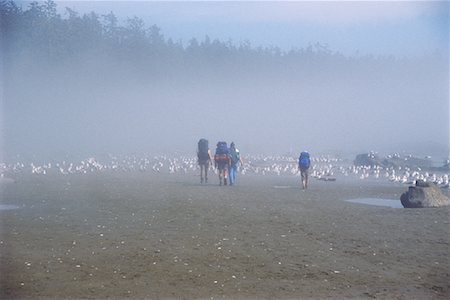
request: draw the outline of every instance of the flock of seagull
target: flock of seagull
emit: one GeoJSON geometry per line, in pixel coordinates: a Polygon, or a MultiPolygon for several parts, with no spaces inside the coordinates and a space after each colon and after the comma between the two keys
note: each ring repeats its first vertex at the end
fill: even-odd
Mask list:
{"type": "MultiPolygon", "coordinates": [[[[57,174],[61,175],[109,172],[130,172],[134,171],[176,174],[199,174],[199,169],[196,157],[182,156],[153,156],[144,157],[130,156],[118,157],[110,155],[107,159],[101,162],[93,157],[76,162],[65,161],[41,164],[17,162],[13,163],[0,163],[0,178],[13,178],[18,174],[46,175],[57,174]]],[[[327,155],[312,158],[312,163],[310,171],[310,176],[319,180],[333,181],[342,176],[362,180],[387,180],[394,183],[407,184],[414,184],[416,180],[421,180],[434,183],[443,188],[449,188],[449,172],[433,172],[416,167],[355,166],[352,161],[348,161],[327,155]]],[[[288,156],[272,156],[254,155],[243,157],[244,164],[238,169],[241,175],[250,175],[299,176],[296,157],[288,156]]]]}

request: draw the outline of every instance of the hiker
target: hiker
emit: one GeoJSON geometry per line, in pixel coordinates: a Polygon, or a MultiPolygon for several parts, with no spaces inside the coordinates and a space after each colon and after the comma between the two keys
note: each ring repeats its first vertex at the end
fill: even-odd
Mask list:
{"type": "Polygon", "coordinates": [[[238,167],[238,163],[243,164],[242,159],[241,159],[239,150],[235,147],[235,143],[231,141],[229,152],[230,161],[229,172],[229,181],[230,185],[234,185],[236,182],[236,175],[238,167]]]}
{"type": "Polygon", "coordinates": [[[298,161],[298,169],[300,170],[301,176],[301,181],[303,189],[306,190],[308,185],[308,170],[310,166],[311,162],[309,153],[307,151],[303,151],[302,153],[301,151],[298,161]]]}
{"type": "Polygon", "coordinates": [[[208,171],[209,167],[212,162],[212,157],[211,152],[208,145],[208,140],[207,140],[203,138],[198,141],[198,149],[197,151],[198,163],[200,167],[200,179],[201,183],[205,182],[206,184],[208,181],[208,171]]]}
{"type": "Polygon", "coordinates": [[[214,158],[215,164],[215,166],[218,170],[219,180],[219,184],[222,185],[222,178],[223,180],[223,184],[227,186],[227,177],[228,169],[230,165],[229,151],[226,142],[218,142],[217,145],[215,154],[214,158]]]}

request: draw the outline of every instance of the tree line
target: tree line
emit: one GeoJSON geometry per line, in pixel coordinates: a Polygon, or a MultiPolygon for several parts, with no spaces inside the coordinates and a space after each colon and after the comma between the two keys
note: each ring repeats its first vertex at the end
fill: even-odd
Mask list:
{"type": "Polygon", "coordinates": [[[347,66],[378,63],[381,61],[391,63],[402,63],[400,58],[367,56],[361,57],[348,57],[332,51],[325,45],[318,43],[305,48],[283,51],[276,47],[254,47],[247,41],[237,45],[230,41],[211,40],[207,35],[202,41],[193,38],[185,45],[180,41],[165,38],[160,27],[156,25],[147,26],[143,20],[137,17],[128,18],[124,25],[120,25],[117,16],[112,12],[103,16],[93,12],[81,14],[70,8],[65,8],[64,17],[58,13],[57,4],[51,0],[43,2],[31,2],[25,10],[12,1],[0,1],[0,9],[2,52],[5,62],[14,62],[26,58],[34,62],[39,62],[51,65],[69,61],[82,61],[89,57],[120,62],[128,67],[136,68],[146,74],[159,74],[175,69],[187,72],[220,69],[224,72],[229,71],[251,71],[278,70],[284,72],[291,70],[314,69],[333,68],[343,65],[347,66]]]}

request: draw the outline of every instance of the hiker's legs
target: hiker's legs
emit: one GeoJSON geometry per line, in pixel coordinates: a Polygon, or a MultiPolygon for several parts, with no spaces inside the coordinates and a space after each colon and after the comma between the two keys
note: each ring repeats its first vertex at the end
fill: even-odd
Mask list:
{"type": "Polygon", "coordinates": [[[308,185],[308,170],[305,170],[305,183],[304,188],[307,189],[308,185]]]}
{"type": "Polygon", "coordinates": [[[230,185],[231,185],[235,184],[236,178],[236,172],[237,166],[235,165],[236,166],[232,166],[234,165],[230,166],[229,173],[229,179],[230,185]]]}
{"type": "Polygon", "coordinates": [[[201,183],[205,182],[206,184],[208,181],[208,177],[209,161],[201,161],[200,163],[199,161],[200,171],[200,177],[201,183]]]}
{"type": "Polygon", "coordinates": [[[203,174],[204,164],[199,164],[200,168],[200,180],[202,184],[203,182],[203,174]]]}
{"type": "Polygon", "coordinates": [[[219,184],[220,185],[222,185],[222,181],[223,167],[219,166],[218,168],[219,184]]]}
{"type": "Polygon", "coordinates": [[[303,189],[307,189],[308,181],[308,170],[301,170],[301,177],[302,185],[303,189]]]}
{"type": "Polygon", "coordinates": [[[219,184],[222,185],[222,178],[223,180],[223,184],[226,185],[227,185],[227,165],[223,163],[219,163],[218,165],[219,177],[219,184]]]}
{"type": "Polygon", "coordinates": [[[207,163],[209,162],[205,163],[204,167],[205,177],[205,183],[209,182],[208,181],[208,175],[209,163],[207,163]]]}
{"type": "Polygon", "coordinates": [[[301,170],[301,180],[302,188],[305,189],[305,170],[301,170]]]}
{"type": "Polygon", "coordinates": [[[234,171],[233,173],[233,168],[231,165],[229,168],[229,181],[230,185],[232,185],[234,181],[233,182],[234,171]]]}
{"type": "Polygon", "coordinates": [[[228,168],[226,165],[224,168],[224,185],[227,185],[228,169],[228,168]]]}

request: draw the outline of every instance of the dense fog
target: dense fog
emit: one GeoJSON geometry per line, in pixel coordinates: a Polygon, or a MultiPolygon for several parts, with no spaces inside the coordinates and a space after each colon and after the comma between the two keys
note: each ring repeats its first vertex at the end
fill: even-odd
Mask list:
{"type": "Polygon", "coordinates": [[[444,157],[448,155],[449,127],[449,97],[448,54],[437,53],[415,57],[371,56],[345,56],[321,44],[290,51],[282,51],[276,47],[264,48],[236,42],[212,40],[206,36],[203,40],[192,39],[186,46],[165,37],[161,28],[132,17],[121,26],[114,15],[80,14],[72,10],[65,16],[58,14],[54,2],[39,3],[21,9],[5,1],[1,5],[2,104],[1,122],[3,158],[9,159],[19,156],[41,158],[93,155],[112,153],[195,153],[197,140],[202,137],[209,139],[211,148],[218,140],[234,141],[243,153],[282,154],[304,150],[319,152],[404,151],[421,154],[428,153],[444,157]]]}

